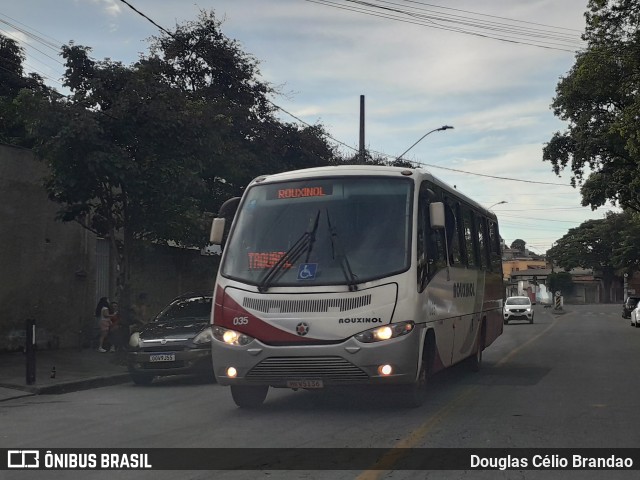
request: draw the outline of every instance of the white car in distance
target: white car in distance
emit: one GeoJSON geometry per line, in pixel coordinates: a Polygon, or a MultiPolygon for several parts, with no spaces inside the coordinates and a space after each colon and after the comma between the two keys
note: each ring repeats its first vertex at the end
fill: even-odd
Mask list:
{"type": "Polygon", "coordinates": [[[513,296],[506,299],[503,310],[504,324],[508,324],[509,320],[527,320],[532,324],[534,320],[534,313],[533,306],[529,297],[525,296],[513,296]]]}

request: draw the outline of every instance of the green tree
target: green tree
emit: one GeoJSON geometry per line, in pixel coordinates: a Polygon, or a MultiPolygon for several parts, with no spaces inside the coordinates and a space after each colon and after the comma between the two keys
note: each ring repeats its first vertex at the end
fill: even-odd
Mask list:
{"type": "Polygon", "coordinates": [[[594,209],[608,202],[640,212],[640,123],[638,119],[640,112],[640,36],[637,31],[640,20],[640,0],[590,0],[586,14],[586,28],[583,38],[587,43],[586,49],[577,54],[575,64],[567,75],[559,81],[552,106],[556,116],[569,124],[565,132],[556,132],[543,150],[543,160],[551,162],[556,175],[569,166],[573,186],[581,184],[582,204],[594,209]]]}
{"type": "Polygon", "coordinates": [[[199,247],[205,245],[209,224],[204,212],[215,212],[228,197],[242,193],[243,186],[258,174],[329,163],[333,150],[326,144],[322,127],[301,128],[277,121],[273,114],[274,106],[266,97],[274,92],[268,84],[260,80],[256,61],[223,35],[213,13],[202,12],[198,20],[177,27],[174,33],[154,39],[148,56],[129,67],[113,60],[96,61],[89,57],[90,48],[70,44],[63,47],[62,54],[67,66],[63,81],[72,93],[67,99],[46,92],[22,92],[19,97],[20,111],[36,144],[33,151],[50,167],[47,189],[51,199],[61,204],[59,218],[64,221],[76,221],[111,240],[113,254],[112,269],[118,272],[118,285],[123,295],[121,302],[126,310],[129,267],[134,243],[142,240],[199,247]]]}
{"type": "Polygon", "coordinates": [[[48,91],[41,77],[35,74],[25,75],[23,64],[26,58],[23,50],[17,42],[0,34],[0,142],[10,144],[25,146],[30,146],[26,138],[24,124],[19,120],[14,101],[22,89],[28,89],[34,91],[48,91]]]}
{"type": "Polygon", "coordinates": [[[520,251],[522,253],[524,253],[526,248],[526,243],[524,240],[520,239],[516,239],[511,243],[510,248],[513,249],[520,251]]]}
{"type": "Polygon", "coordinates": [[[571,274],[567,272],[553,272],[547,276],[546,284],[550,292],[555,296],[555,292],[560,291],[562,295],[568,295],[572,293],[574,289],[574,285],[571,274]]]}
{"type": "Polygon", "coordinates": [[[580,226],[571,229],[547,252],[547,256],[552,262],[568,271],[577,267],[594,270],[594,274],[602,276],[604,290],[604,301],[609,302],[609,291],[619,266],[614,263],[614,251],[620,250],[621,238],[620,234],[615,225],[619,220],[617,215],[611,213],[607,218],[585,221],[580,226]]]}
{"type": "Polygon", "coordinates": [[[617,244],[612,252],[612,263],[617,268],[616,272],[619,276],[625,273],[631,275],[635,272],[640,270],[640,251],[637,246],[640,245],[640,213],[630,210],[626,210],[618,214],[610,214],[608,218],[610,219],[613,231],[618,238],[617,244]]]}

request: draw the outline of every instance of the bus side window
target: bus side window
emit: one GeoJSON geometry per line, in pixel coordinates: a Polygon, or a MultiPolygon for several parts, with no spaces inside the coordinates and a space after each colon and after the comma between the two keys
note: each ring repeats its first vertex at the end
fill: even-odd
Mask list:
{"type": "Polygon", "coordinates": [[[473,223],[473,213],[468,207],[463,207],[463,219],[465,243],[467,255],[467,264],[469,268],[474,268],[478,265],[477,252],[477,238],[474,224],[473,223]]]}
{"type": "Polygon", "coordinates": [[[460,252],[460,262],[464,267],[468,266],[468,254],[466,248],[464,221],[462,211],[462,207],[460,203],[457,203],[455,208],[456,214],[456,223],[458,239],[458,243],[460,252]]]}
{"type": "Polygon", "coordinates": [[[493,271],[497,272],[502,273],[502,263],[500,243],[500,237],[498,231],[498,224],[492,221],[489,221],[488,230],[489,230],[490,252],[490,259],[493,271]]]}
{"type": "Polygon", "coordinates": [[[475,220],[475,225],[477,234],[478,242],[479,265],[480,269],[485,270],[490,269],[490,265],[488,262],[488,251],[489,247],[488,242],[486,236],[486,228],[485,219],[481,216],[476,213],[474,214],[475,220]]]}
{"type": "Polygon", "coordinates": [[[445,229],[449,255],[449,265],[458,265],[462,263],[461,251],[457,226],[457,221],[455,212],[448,201],[445,205],[446,227],[445,229]]]}

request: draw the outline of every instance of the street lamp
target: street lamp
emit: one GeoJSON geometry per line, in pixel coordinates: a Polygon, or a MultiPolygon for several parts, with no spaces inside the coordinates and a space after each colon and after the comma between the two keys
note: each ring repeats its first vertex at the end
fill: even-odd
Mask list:
{"type": "Polygon", "coordinates": [[[493,207],[497,205],[509,203],[506,201],[501,201],[496,203],[495,203],[488,207],[487,209],[491,209],[493,207]]]}
{"type": "Polygon", "coordinates": [[[404,155],[422,140],[427,136],[432,133],[437,131],[441,131],[454,128],[453,126],[445,125],[438,128],[432,130],[423,135],[421,138],[412,145],[404,152],[399,156],[396,159],[396,161],[400,160],[404,155]]]}

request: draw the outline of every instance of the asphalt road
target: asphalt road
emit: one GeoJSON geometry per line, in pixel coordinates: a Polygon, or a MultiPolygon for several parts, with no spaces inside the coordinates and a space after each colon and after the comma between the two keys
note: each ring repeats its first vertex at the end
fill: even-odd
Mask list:
{"type": "MultiPolygon", "coordinates": [[[[0,407],[0,448],[146,448],[150,447],[211,448],[231,447],[250,448],[384,448],[404,447],[427,448],[640,448],[640,381],[640,329],[630,328],[628,320],[621,318],[619,305],[569,306],[562,316],[536,305],[535,323],[514,322],[506,326],[504,334],[484,352],[483,369],[474,374],[461,364],[432,378],[430,399],[419,409],[396,408],[393,399],[367,391],[322,393],[271,389],[263,408],[256,410],[237,409],[227,388],[195,379],[179,378],[161,380],[146,388],[125,384],[60,395],[29,397],[4,402],[0,407]]],[[[486,479],[501,478],[637,478],[637,473],[616,471],[414,471],[394,470],[392,459],[386,469],[353,471],[219,471],[214,474],[206,471],[0,472],[8,478],[140,478],[144,479],[203,478],[331,478],[368,479],[383,478],[486,479]]]]}

